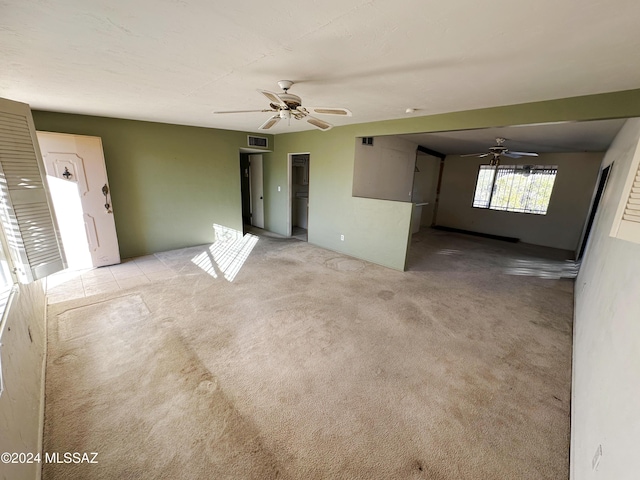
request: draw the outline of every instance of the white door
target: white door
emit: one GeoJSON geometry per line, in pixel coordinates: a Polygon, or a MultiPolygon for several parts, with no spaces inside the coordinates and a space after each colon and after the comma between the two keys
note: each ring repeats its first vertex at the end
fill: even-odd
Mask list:
{"type": "Polygon", "coordinates": [[[251,224],[259,228],[264,228],[264,211],[263,188],[263,158],[261,154],[254,155],[249,155],[250,169],[250,186],[251,208],[251,224]]]}
{"type": "Polygon", "coordinates": [[[97,267],[120,263],[119,250],[101,139],[97,137],[43,132],[37,132],[38,140],[46,170],[48,183],[56,216],[59,220],[59,229],[69,268],[74,269],[97,267]]]}

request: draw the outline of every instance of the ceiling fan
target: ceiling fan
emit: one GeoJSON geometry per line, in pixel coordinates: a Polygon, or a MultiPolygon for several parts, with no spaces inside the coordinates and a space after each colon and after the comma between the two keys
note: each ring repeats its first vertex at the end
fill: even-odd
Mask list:
{"type": "Polygon", "coordinates": [[[496,140],[496,145],[489,148],[488,152],[460,155],[463,157],[467,157],[474,156],[482,158],[492,156],[490,165],[495,166],[499,165],[499,160],[502,155],[511,158],[521,158],[522,156],[537,157],[539,153],[530,152],[510,151],[504,144],[507,139],[499,137],[496,140]]]}
{"type": "Polygon", "coordinates": [[[264,90],[257,90],[261,93],[269,100],[270,109],[254,110],[226,111],[216,111],[215,114],[238,113],[270,112],[275,113],[258,128],[265,131],[277,124],[280,120],[285,119],[289,120],[293,118],[297,120],[304,120],[318,129],[325,131],[330,129],[334,126],[309,114],[311,113],[325,115],[352,116],[351,112],[346,108],[303,107],[301,97],[287,92],[295,82],[287,80],[282,80],[277,83],[283,91],[283,93],[276,93],[264,90]]]}

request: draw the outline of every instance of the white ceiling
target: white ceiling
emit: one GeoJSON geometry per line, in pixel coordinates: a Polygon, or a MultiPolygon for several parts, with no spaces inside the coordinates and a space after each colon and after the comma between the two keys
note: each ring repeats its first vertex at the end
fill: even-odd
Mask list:
{"type": "Polygon", "coordinates": [[[487,152],[489,147],[494,146],[498,137],[506,139],[504,146],[513,151],[523,151],[541,153],[586,152],[603,152],[607,150],[624,123],[624,119],[577,122],[565,122],[477,129],[469,130],[418,134],[396,135],[417,144],[446,155],[456,155],[487,152]]]}
{"type": "MultiPolygon", "coordinates": [[[[303,105],[348,107],[354,113],[352,118],[321,117],[337,125],[405,117],[406,108],[417,108],[414,116],[636,88],[640,87],[640,3],[636,0],[538,0],[532,1],[478,0],[332,0],[295,2],[280,0],[130,0],[126,2],[62,0],[0,0],[0,96],[26,102],[33,108],[212,127],[254,131],[270,114],[212,115],[213,110],[266,108],[268,102],[255,89],[278,90],[277,80],[288,79],[298,82],[290,91],[303,97],[303,105]]],[[[273,133],[309,129],[306,123],[292,120],[290,127],[281,121],[273,133]]]]}

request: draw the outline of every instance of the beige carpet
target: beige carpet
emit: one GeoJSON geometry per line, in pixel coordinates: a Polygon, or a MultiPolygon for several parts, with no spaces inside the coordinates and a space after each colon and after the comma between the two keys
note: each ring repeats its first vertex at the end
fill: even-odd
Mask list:
{"type": "Polygon", "coordinates": [[[156,255],[180,276],[116,292],[49,306],[49,355],[47,364],[45,446],[47,452],[98,452],[98,464],[44,466],[44,479],[509,479],[567,479],[573,279],[574,268],[559,252],[448,233],[427,231],[414,237],[409,272],[400,273],[293,240],[262,237],[233,282],[207,275],[189,261],[206,249],[201,247],[156,255]]]}

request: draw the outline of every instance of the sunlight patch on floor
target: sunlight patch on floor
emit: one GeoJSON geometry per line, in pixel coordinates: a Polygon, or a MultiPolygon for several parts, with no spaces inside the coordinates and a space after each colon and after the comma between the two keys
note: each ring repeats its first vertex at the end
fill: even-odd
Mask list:
{"type": "Polygon", "coordinates": [[[504,272],[509,275],[526,276],[530,276],[550,279],[571,278],[576,278],[579,268],[579,264],[572,260],[560,261],[520,260],[512,260],[504,272]]]}
{"type": "Polygon", "coordinates": [[[194,257],[191,261],[205,272],[216,279],[220,273],[228,282],[233,282],[258,240],[257,236],[251,234],[247,234],[237,239],[232,236],[223,235],[216,238],[220,238],[204,252],[194,257]]]}
{"type": "Polygon", "coordinates": [[[81,275],[89,269],[79,270],[66,269],[49,276],[47,278],[46,288],[49,290],[54,288],[71,282],[75,279],[76,280],[80,280],[81,275]]]}
{"type": "Polygon", "coordinates": [[[442,249],[437,252],[436,253],[440,255],[452,256],[453,255],[459,255],[463,253],[459,250],[455,249],[442,249]]]}

